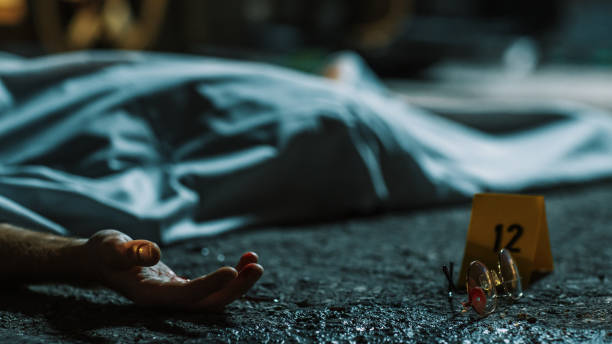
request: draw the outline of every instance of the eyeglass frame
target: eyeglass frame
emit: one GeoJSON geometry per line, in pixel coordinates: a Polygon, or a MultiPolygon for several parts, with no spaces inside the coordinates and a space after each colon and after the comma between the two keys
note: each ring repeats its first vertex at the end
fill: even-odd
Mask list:
{"type": "MultiPolygon", "coordinates": [[[[469,266],[470,267],[474,264],[481,264],[485,270],[487,275],[491,278],[491,271],[493,274],[493,290],[495,290],[495,297],[498,298],[498,295],[511,298],[514,302],[521,298],[523,294],[521,286],[520,292],[517,297],[512,296],[510,292],[506,290],[506,293],[502,294],[498,294],[497,289],[504,284],[516,281],[520,282],[521,278],[518,272],[518,267],[516,267],[516,272],[517,279],[508,281],[504,281],[503,275],[501,272],[501,255],[506,252],[512,260],[512,263],[516,265],[515,261],[510,252],[505,249],[501,249],[498,253],[498,262],[497,271],[489,269],[485,264],[478,260],[472,261],[469,266]]],[[[442,270],[447,279],[448,285],[447,291],[449,304],[452,309],[453,303],[453,293],[459,293],[453,281],[453,272],[454,266],[453,262],[449,262],[449,268],[445,265],[442,266],[442,270]]],[[[460,313],[466,313],[469,306],[481,317],[485,317],[493,313],[497,308],[497,301],[495,302],[495,306],[490,311],[481,313],[476,309],[472,303],[472,295],[470,294],[470,290],[467,290],[468,298],[468,302],[461,302],[463,308],[460,313]]],[[[466,280],[466,289],[468,289],[468,283],[466,280]]],[[[468,267],[466,274],[471,270],[468,267]]]]}

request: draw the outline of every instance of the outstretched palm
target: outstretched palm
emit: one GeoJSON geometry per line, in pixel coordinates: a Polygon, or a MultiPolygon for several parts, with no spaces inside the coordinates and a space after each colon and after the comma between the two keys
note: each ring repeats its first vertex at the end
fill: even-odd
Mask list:
{"type": "Polygon", "coordinates": [[[191,280],[178,276],[166,265],[160,261],[161,251],[155,243],[144,240],[133,240],[123,233],[113,230],[105,230],[96,233],[86,242],[88,264],[93,267],[92,271],[100,282],[121,293],[135,302],[142,305],[199,310],[219,310],[239,297],[251,288],[263,273],[263,268],[257,264],[258,258],[255,253],[249,252],[244,254],[235,268],[223,267],[212,273],[191,280]]]}

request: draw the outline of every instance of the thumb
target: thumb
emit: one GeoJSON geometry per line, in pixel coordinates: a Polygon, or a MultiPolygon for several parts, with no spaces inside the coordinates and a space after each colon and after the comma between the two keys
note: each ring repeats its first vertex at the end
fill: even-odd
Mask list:
{"type": "Polygon", "coordinates": [[[127,266],[152,266],[158,263],[161,258],[161,251],[158,245],[153,242],[145,240],[132,240],[122,244],[122,257],[127,266]]]}

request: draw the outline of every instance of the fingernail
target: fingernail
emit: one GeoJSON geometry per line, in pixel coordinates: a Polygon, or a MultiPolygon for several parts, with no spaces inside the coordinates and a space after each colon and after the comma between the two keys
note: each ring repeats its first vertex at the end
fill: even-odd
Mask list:
{"type": "Polygon", "coordinates": [[[149,260],[152,255],[152,250],[150,245],[146,244],[141,244],[143,245],[138,246],[137,251],[138,258],[141,262],[145,262],[149,260]]]}
{"type": "Polygon", "coordinates": [[[258,259],[258,255],[254,252],[248,252],[244,254],[243,254],[242,258],[253,258],[258,259]]]}

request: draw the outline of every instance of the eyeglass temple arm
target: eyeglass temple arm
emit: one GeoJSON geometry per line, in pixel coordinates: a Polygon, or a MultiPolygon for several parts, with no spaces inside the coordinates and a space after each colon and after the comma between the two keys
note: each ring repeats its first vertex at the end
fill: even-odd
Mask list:
{"type": "Polygon", "coordinates": [[[451,294],[455,291],[455,287],[453,281],[453,272],[454,266],[453,262],[449,262],[449,266],[444,265],[442,266],[442,270],[444,273],[447,279],[448,283],[448,287],[449,297],[453,295],[451,294]]]}

